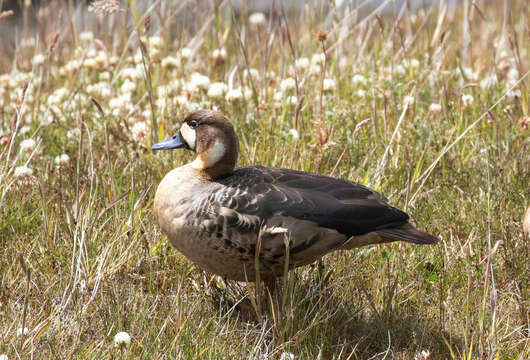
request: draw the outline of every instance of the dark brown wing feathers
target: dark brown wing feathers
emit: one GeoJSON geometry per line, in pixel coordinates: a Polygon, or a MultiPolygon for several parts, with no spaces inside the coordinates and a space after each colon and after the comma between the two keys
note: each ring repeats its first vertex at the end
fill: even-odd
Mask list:
{"type": "Polygon", "coordinates": [[[356,183],[341,179],[287,169],[266,168],[257,166],[236,169],[230,176],[217,180],[224,185],[225,190],[218,194],[216,201],[243,214],[258,216],[264,222],[273,215],[281,215],[316,222],[319,226],[334,229],[348,237],[366,234],[375,231],[383,237],[392,240],[401,240],[420,244],[433,243],[437,241],[435,237],[418,230],[408,223],[408,214],[387,204],[387,199],[371,189],[356,183]]]}

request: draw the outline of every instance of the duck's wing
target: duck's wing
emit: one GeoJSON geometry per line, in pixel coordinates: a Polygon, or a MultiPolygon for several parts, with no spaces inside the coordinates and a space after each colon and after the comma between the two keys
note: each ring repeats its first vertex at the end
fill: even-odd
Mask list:
{"type": "MultiPolygon", "coordinates": [[[[260,257],[270,260],[282,260],[285,255],[284,231],[289,234],[290,262],[297,265],[310,263],[334,249],[356,247],[369,244],[401,240],[420,244],[433,243],[438,239],[416,229],[408,223],[408,214],[389,205],[386,198],[366,187],[350,181],[314,174],[286,169],[258,167],[248,167],[235,170],[233,174],[223,179],[218,180],[221,186],[208,201],[215,208],[213,212],[217,214],[217,223],[237,234],[251,233],[263,235],[260,257]]],[[[247,244],[250,255],[255,253],[255,244],[247,244]]]]}
{"type": "Polygon", "coordinates": [[[225,186],[218,200],[223,205],[240,213],[256,216],[263,220],[279,215],[313,222],[322,227],[333,229],[348,237],[364,234],[378,230],[395,227],[407,223],[408,215],[400,210],[390,206],[385,198],[376,192],[362,185],[342,179],[293,170],[261,167],[247,167],[238,169],[229,177],[221,180],[225,186]]]}

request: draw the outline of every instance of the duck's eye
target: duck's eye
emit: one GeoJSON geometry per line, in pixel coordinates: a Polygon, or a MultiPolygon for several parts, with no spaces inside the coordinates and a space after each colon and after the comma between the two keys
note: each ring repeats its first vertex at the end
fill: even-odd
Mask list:
{"type": "Polygon", "coordinates": [[[196,128],[199,124],[200,123],[196,120],[192,120],[188,123],[189,127],[194,128],[196,128]]]}

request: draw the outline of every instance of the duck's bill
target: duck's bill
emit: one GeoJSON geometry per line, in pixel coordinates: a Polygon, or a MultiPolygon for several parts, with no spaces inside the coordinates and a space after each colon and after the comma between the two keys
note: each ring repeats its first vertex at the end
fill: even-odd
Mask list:
{"type": "Polygon", "coordinates": [[[181,148],[188,148],[188,145],[181,139],[180,132],[177,132],[174,136],[169,139],[162,141],[157,143],[152,146],[152,150],[165,150],[181,148]]]}

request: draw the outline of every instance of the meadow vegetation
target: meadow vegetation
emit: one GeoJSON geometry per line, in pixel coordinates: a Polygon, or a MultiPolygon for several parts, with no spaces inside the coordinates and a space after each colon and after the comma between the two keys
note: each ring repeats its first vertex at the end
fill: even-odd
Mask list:
{"type": "Polygon", "coordinates": [[[293,13],[276,9],[276,16],[232,10],[228,2],[132,2],[105,1],[84,14],[70,2],[41,2],[36,28],[22,23],[15,43],[2,42],[0,87],[0,351],[9,359],[29,358],[344,359],[529,359],[529,245],[521,230],[521,217],[530,201],[530,39],[529,6],[526,0],[469,2],[449,9],[443,1],[416,13],[397,8],[393,14],[361,17],[355,8],[321,10],[311,5],[293,13]],[[173,134],[186,113],[201,108],[218,108],[233,120],[241,140],[239,165],[257,164],[316,172],[361,182],[386,195],[392,205],[405,209],[419,228],[438,236],[443,242],[433,247],[394,243],[329,254],[314,265],[295,270],[281,281],[280,317],[266,309],[270,299],[250,284],[229,282],[201,271],[169,245],[152,214],[154,190],[166,172],[191,160],[190,152],[152,153],[150,145],[173,134]]]}

